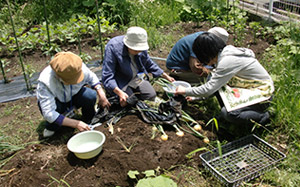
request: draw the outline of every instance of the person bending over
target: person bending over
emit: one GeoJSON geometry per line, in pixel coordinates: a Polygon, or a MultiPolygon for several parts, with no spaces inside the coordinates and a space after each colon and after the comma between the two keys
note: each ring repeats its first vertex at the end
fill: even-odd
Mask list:
{"type": "MultiPolygon", "coordinates": [[[[197,37],[192,48],[198,59],[206,65],[214,67],[211,78],[204,84],[198,87],[185,88],[179,86],[176,91],[176,94],[188,96],[206,97],[226,89],[230,92],[226,92],[228,97],[232,99],[230,102],[238,101],[235,103],[241,107],[232,110],[222,103],[224,96],[221,101],[221,117],[230,122],[238,124],[241,123],[248,124],[254,121],[261,124],[265,124],[269,122],[269,114],[266,110],[269,104],[268,99],[271,99],[274,88],[273,82],[269,74],[256,58],[252,50],[245,48],[238,48],[231,45],[226,46],[225,42],[215,35],[209,32],[205,32],[197,37]],[[256,98],[262,98],[262,100],[254,99],[256,98]],[[248,98],[242,101],[241,98],[248,98]],[[240,91],[240,93],[235,91],[240,91]]],[[[190,101],[190,97],[186,98],[190,101]]]]}
{"type": "Polygon", "coordinates": [[[140,100],[154,100],[156,96],[156,92],[150,83],[147,79],[149,73],[151,73],[155,78],[160,76],[173,83],[174,79],[164,72],[155,62],[151,60],[147,52],[149,48],[147,40],[147,31],[140,27],[130,27],[127,31],[126,35],[118,36],[111,39],[107,44],[105,48],[105,53],[103,62],[102,79],[105,90],[110,94],[119,96],[120,104],[123,107],[127,105],[126,99],[134,93],[140,100]]]}
{"type": "MultiPolygon", "coordinates": [[[[200,35],[205,32],[201,31],[186,36],[177,41],[177,42],[173,47],[168,56],[166,62],[166,67],[171,71],[170,75],[176,79],[186,81],[190,83],[198,84],[203,81],[205,77],[209,74],[211,67],[203,65],[197,58],[192,49],[193,44],[195,39],[200,35]]],[[[229,35],[226,30],[220,27],[214,27],[210,29],[209,28],[208,32],[213,33],[221,39],[226,43],[229,35]]]]}
{"type": "Polygon", "coordinates": [[[46,126],[43,132],[43,137],[49,137],[59,130],[61,126],[66,126],[76,128],[80,131],[90,130],[88,124],[95,115],[95,106],[98,94],[99,100],[99,105],[104,108],[110,106],[103,89],[97,76],[84,64],[79,56],[71,52],[58,52],[50,62],[50,65],[45,68],[41,73],[38,79],[37,90],[36,96],[37,94],[38,105],[43,116],[46,121],[46,126]],[[82,108],[82,120],[83,121],[69,118],[65,114],[71,111],[73,106],[77,108],[82,108]],[[87,87],[88,84],[91,88],[87,87]]]}

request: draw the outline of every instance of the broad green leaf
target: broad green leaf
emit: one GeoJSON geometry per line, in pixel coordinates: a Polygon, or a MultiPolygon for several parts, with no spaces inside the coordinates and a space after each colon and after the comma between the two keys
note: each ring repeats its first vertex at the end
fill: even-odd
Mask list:
{"type": "Polygon", "coordinates": [[[135,171],[130,170],[127,174],[131,179],[136,179],[136,175],[139,175],[139,173],[136,169],[135,171]]]}
{"type": "Polygon", "coordinates": [[[82,2],[84,6],[89,7],[90,7],[95,5],[95,1],[93,0],[87,0],[82,2]]]}
{"type": "Polygon", "coordinates": [[[145,177],[155,177],[155,171],[153,170],[147,170],[143,172],[141,172],[147,176],[145,177]]]}
{"type": "Polygon", "coordinates": [[[139,180],[136,186],[137,187],[177,187],[177,185],[172,179],[162,176],[157,176],[159,177],[152,178],[148,178],[139,180]]]}

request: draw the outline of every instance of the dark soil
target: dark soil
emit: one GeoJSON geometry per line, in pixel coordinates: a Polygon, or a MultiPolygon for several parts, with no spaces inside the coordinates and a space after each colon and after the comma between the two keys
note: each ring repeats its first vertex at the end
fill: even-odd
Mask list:
{"type": "MultiPolygon", "coordinates": [[[[67,149],[66,143],[77,131],[67,128],[64,129],[53,137],[42,141],[42,143],[31,145],[20,151],[8,162],[0,169],[7,170],[11,170],[8,174],[1,177],[0,182],[1,186],[65,186],[64,181],[72,187],[79,186],[133,186],[135,181],[130,180],[127,175],[128,171],[133,170],[143,171],[156,169],[159,171],[167,170],[176,165],[184,165],[196,167],[202,167],[198,152],[191,160],[186,158],[186,154],[198,148],[205,146],[203,140],[187,133],[182,137],[177,136],[174,129],[170,127],[165,127],[166,132],[170,138],[166,141],[160,140],[160,133],[154,138],[152,138],[152,125],[145,123],[137,115],[127,115],[114,125],[114,134],[110,133],[105,125],[96,128],[96,130],[102,131],[106,136],[106,140],[103,146],[103,150],[97,157],[86,160],[79,159],[67,149]],[[132,147],[131,151],[127,152],[115,138],[119,137],[127,148],[132,147]]],[[[26,98],[16,101],[10,102],[10,104],[29,106],[25,111],[34,118],[41,118],[35,98],[26,98]]],[[[250,33],[244,46],[253,49],[259,59],[269,43],[258,39],[256,44],[251,43],[252,36],[250,33]]],[[[37,52],[26,56],[25,59],[34,62],[36,67],[40,67],[40,71],[44,68],[49,57],[45,57],[37,52]]],[[[185,33],[178,33],[178,40],[180,35],[186,35],[201,30],[208,30],[209,26],[204,24],[201,28],[192,23],[179,23],[185,33]]],[[[186,107],[185,110],[201,123],[206,123],[209,115],[196,111],[192,108],[186,107]]],[[[166,46],[163,48],[150,51],[150,55],[156,57],[166,58],[172,46],[166,46]]],[[[216,135],[209,128],[203,130],[202,133],[208,136],[210,140],[216,139],[216,135]]],[[[10,58],[12,67],[18,63],[17,56],[10,58]]],[[[42,123],[37,125],[37,136],[41,136],[42,123]]],[[[86,52],[94,53],[89,46],[82,44],[83,47],[86,52]]],[[[7,121],[12,119],[4,116],[0,123],[1,127],[7,121]]],[[[8,103],[2,103],[0,106],[0,112],[3,112],[8,103]]],[[[163,61],[158,61],[159,66],[166,70],[165,65],[163,61]]],[[[233,38],[233,33],[230,33],[229,44],[232,44],[233,38]]],[[[18,128],[27,128],[19,124],[13,124],[18,128]]],[[[73,46],[68,49],[77,52],[77,48],[73,46]]],[[[18,74],[14,70],[9,76],[14,76],[18,74]]]]}

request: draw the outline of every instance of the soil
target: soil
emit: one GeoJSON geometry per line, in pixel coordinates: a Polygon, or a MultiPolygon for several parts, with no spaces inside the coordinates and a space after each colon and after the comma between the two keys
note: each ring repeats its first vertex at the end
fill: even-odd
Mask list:
{"type": "MultiPolygon", "coordinates": [[[[66,183],[71,186],[97,186],[101,187],[118,186],[134,186],[136,182],[128,177],[127,173],[131,170],[137,170],[140,172],[147,170],[155,170],[159,173],[168,170],[175,166],[182,165],[190,166],[196,168],[202,168],[199,153],[195,154],[192,159],[187,159],[186,154],[198,148],[206,146],[202,139],[187,133],[182,137],[177,136],[175,130],[171,127],[165,126],[165,130],[169,137],[167,141],[163,141],[158,133],[153,139],[152,134],[152,125],[143,122],[139,116],[131,114],[124,117],[114,125],[114,133],[109,132],[108,128],[105,124],[95,129],[104,133],[106,137],[102,152],[94,158],[85,160],[79,159],[71,152],[66,148],[67,141],[78,132],[66,127],[49,139],[41,139],[41,134],[43,123],[37,125],[37,132],[35,136],[29,138],[29,142],[38,139],[42,141],[42,143],[30,145],[15,154],[1,169],[9,171],[8,173],[0,178],[1,186],[67,186],[66,183]],[[127,148],[132,147],[128,153],[117,139],[120,139],[127,148]]],[[[0,104],[0,112],[3,112],[8,105],[20,105],[25,115],[31,116],[37,119],[41,118],[36,102],[36,98],[25,98],[13,102],[0,104]]],[[[49,57],[45,57],[39,52],[29,53],[24,56],[25,61],[30,61],[40,71],[44,68],[49,57]]],[[[252,35],[249,34],[248,40],[244,42],[244,47],[249,47],[254,51],[259,59],[264,51],[267,47],[269,43],[264,40],[258,39],[256,45],[251,41],[252,35]]],[[[183,36],[201,30],[208,30],[208,24],[203,24],[200,28],[193,23],[179,23],[176,25],[181,27],[183,32],[173,34],[179,38],[183,36]]],[[[203,124],[208,118],[205,113],[201,112],[187,106],[184,110],[193,116],[199,123],[203,124]]],[[[149,51],[150,56],[166,58],[172,46],[165,46],[159,49],[149,51]]],[[[215,140],[217,136],[210,128],[204,128],[201,133],[205,134],[210,140],[215,140]]],[[[83,50],[91,54],[96,54],[86,42],[82,46],[83,50]]],[[[11,67],[15,67],[18,62],[17,54],[13,57],[9,57],[11,67]]],[[[13,119],[12,115],[7,117],[2,117],[0,124],[2,126],[13,119]]],[[[8,77],[19,76],[18,71],[11,71],[8,77]]],[[[178,185],[189,186],[183,182],[186,180],[177,180],[178,185]]],[[[157,61],[160,66],[167,71],[165,67],[164,61],[157,61]]],[[[78,50],[74,45],[67,48],[72,51],[77,52],[78,50]]],[[[27,128],[20,124],[11,124],[18,128],[27,128]]],[[[232,44],[233,38],[232,33],[230,33],[229,44],[232,44]]],[[[112,37],[122,33],[111,34],[112,37]]],[[[98,59],[94,55],[93,60],[98,59]]],[[[174,173],[181,173],[179,170],[174,173]]]]}

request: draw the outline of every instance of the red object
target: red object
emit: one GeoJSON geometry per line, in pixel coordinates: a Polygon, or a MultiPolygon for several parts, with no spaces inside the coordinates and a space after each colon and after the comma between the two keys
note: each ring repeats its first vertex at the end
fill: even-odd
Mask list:
{"type": "Polygon", "coordinates": [[[238,98],[240,97],[240,94],[238,89],[233,88],[232,90],[235,97],[238,98]]]}

